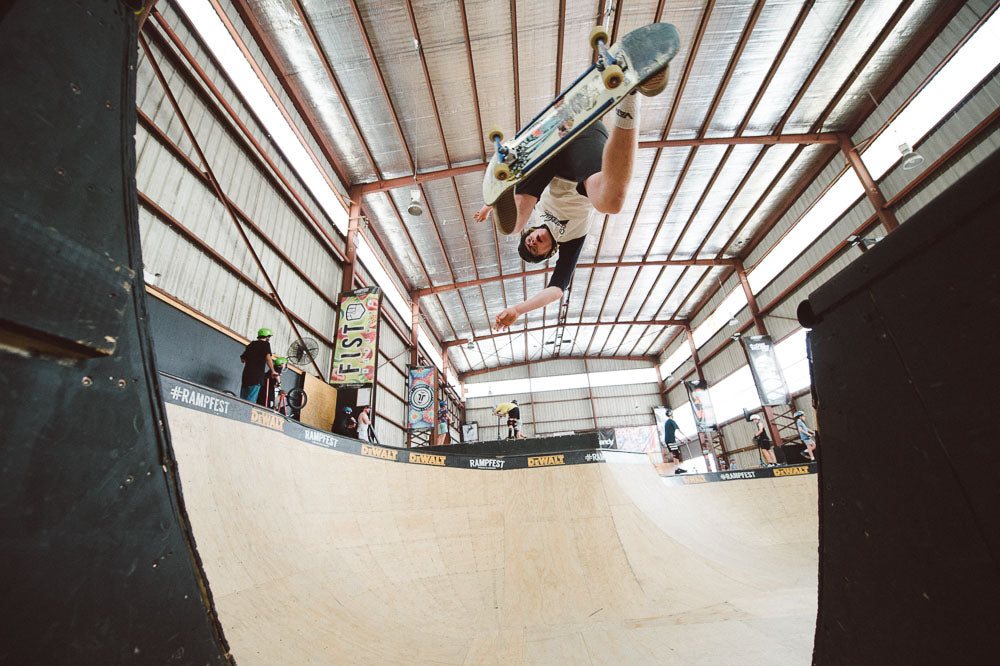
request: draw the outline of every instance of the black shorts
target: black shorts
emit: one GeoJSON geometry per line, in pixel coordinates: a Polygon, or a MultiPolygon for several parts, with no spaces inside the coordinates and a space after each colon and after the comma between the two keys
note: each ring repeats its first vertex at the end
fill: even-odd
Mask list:
{"type": "Polygon", "coordinates": [[[772,442],[768,439],[763,440],[757,440],[757,444],[761,449],[766,450],[770,450],[772,447],[772,442]]]}
{"type": "Polygon", "coordinates": [[[514,427],[516,428],[518,424],[518,419],[514,418],[508,418],[507,423],[508,427],[514,427]]]}
{"type": "Polygon", "coordinates": [[[570,181],[578,183],[577,191],[586,197],[584,181],[591,175],[601,171],[604,146],[608,138],[608,131],[601,121],[597,121],[574,138],[561,152],[540,167],[530,176],[515,187],[515,194],[526,194],[539,198],[554,176],[570,181]]]}
{"type": "Polygon", "coordinates": [[[677,448],[670,448],[668,443],[668,449],[672,456],[673,456],[679,461],[683,460],[681,449],[677,448]]]}

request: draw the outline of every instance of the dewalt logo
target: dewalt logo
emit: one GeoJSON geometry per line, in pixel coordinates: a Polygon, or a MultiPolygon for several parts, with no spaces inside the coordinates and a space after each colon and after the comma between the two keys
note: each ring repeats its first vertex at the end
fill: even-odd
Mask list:
{"type": "Polygon", "coordinates": [[[260,425],[279,431],[283,431],[285,420],[282,416],[274,412],[266,411],[255,408],[252,408],[251,412],[250,423],[260,425]]]}
{"type": "Polygon", "coordinates": [[[366,456],[378,458],[387,460],[396,461],[398,454],[398,450],[384,448],[367,444],[362,444],[361,454],[366,456]]]}
{"type": "Polygon", "coordinates": [[[560,465],[565,465],[563,453],[558,455],[528,457],[527,460],[528,467],[534,467],[560,465]]]}
{"type": "Polygon", "coordinates": [[[809,467],[804,465],[802,466],[775,468],[773,471],[775,477],[784,476],[789,476],[809,474],[809,467]]]}
{"type": "Polygon", "coordinates": [[[409,453],[409,462],[419,464],[441,466],[445,465],[446,456],[421,453],[409,453]]]}

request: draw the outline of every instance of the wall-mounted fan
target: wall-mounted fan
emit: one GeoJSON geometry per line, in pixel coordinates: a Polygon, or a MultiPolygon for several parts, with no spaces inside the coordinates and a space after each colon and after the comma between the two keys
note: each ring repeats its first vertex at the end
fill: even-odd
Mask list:
{"type": "Polygon", "coordinates": [[[317,341],[312,338],[306,337],[293,341],[290,345],[286,355],[291,362],[298,366],[306,365],[310,363],[314,360],[319,349],[317,341]]]}

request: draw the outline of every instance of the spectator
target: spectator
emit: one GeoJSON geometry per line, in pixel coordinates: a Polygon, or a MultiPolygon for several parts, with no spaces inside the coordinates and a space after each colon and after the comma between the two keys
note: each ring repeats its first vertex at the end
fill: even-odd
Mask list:
{"type": "Polygon", "coordinates": [[[519,432],[518,428],[520,416],[518,402],[516,399],[506,403],[502,403],[495,408],[493,413],[498,416],[507,415],[507,420],[508,432],[507,439],[516,439],[519,432]]]}
{"type": "Polygon", "coordinates": [[[274,408],[275,404],[275,392],[281,383],[281,375],[287,362],[287,358],[278,356],[274,356],[272,360],[275,375],[267,374],[261,384],[261,389],[257,399],[257,403],[265,407],[274,408]]]}
{"type": "Polygon", "coordinates": [[[664,441],[669,452],[673,459],[673,464],[677,465],[674,474],[686,473],[686,470],[679,467],[682,457],[676,437],[678,433],[686,440],[688,439],[680,429],[677,423],[672,417],[672,410],[668,409],[666,412],[667,419],[664,425],[664,441]]]}
{"type": "Polygon", "coordinates": [[[377,440],[374,435],[370,413],[372,408],[368,405],[361,407],[357,419],[357,435],[359,440],[371,442],[377,440]]]}
{"type": "Polygon", "coordinates": [[[807,427],[804,420],[804,412],[800,410],[793,413],[796,420],[796,425],[800,439],[806,447],[807,450],[802,452],[803,457],[809,458],[811,461],[815,461],[815,454],[816,442],[814,438],[815,431],[807,427]]]}
{"type": "Polygon", "coordinates": [[[777,465],[775,455],[772,449],[772,443],[767,433],[763,421],[760,416],[755,414],[751,418],[757,429],[755,434],[754,439],[761,451],[761,455],[767,467],[773,467],[777,465]]]}
{"type": "Polygon", "coordinates": [[[436,445],[442,445],[447,444],[449,439],[449,434],[450,414],[448,410],[448,406],[446,400],[441,400],[439,404],[438,417],[436,445]]]}
{"type": "Polygon", "coordinates": [[[341,414],[335,422],[334,427],[334,432],[343,436],[357,438],[357,421],[352,415],[353,411],[351,407],[343,407],[341,414]]]}
{"type": "Polygon", "coordinates": [[[251,402],[257,402],[265,377],[277,377],[273,363],[273,358],[269,340],[273,334],[269,328],[260,328],[258,332],[257,339],[249,343],[239,358],[244,365],[241,382],[240,397],[251,402]]]}

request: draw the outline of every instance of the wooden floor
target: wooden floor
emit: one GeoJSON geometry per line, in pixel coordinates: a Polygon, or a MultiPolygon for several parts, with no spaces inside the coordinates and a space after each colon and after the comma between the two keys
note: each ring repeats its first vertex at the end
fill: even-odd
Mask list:
{"type": "Polygon", "coordinates": [[[596,464],[500,471],[468,470],[395,463],[311,446],[265,429],[169,404],[167,410],[187,508],[224,632],[238,664],[425,663],[806,664],[810,662],[816,613],[817,567],[817,488],[815,475],[666,487],[649,464],[596,464]]]}

